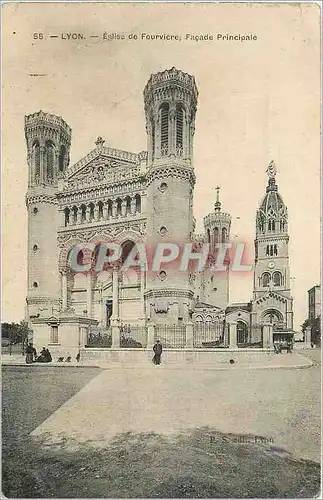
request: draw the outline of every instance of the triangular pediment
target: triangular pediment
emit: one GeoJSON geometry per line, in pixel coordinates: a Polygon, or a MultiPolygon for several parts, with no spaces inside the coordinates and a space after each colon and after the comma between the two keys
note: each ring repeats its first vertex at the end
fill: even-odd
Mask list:
{"type": "Polygon", "coordinates": [[[80,185],[85,185],[100,184],[108,182],[115,182],[121,180],[125,180],[134,176],[140,175],[140,157],[143,153],[137,154],[105,147],[100,147],[93,150],[80,160],[74,165],[68,169],[65,189],[77,188],[80,185]]]}

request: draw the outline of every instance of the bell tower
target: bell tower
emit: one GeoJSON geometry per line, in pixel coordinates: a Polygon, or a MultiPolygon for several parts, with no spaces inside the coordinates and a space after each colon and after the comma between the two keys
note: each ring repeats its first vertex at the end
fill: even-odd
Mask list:
{"type": "MultiPolygon", "coordinates": [[[[219,196],[220,188],[219,185],[216,189],[216,201],[214,205],[214,212],[204,217],[204,225],[206,240],[210,246],[210,253],[215,260],[219,251],[219,247],[223,244],[229,243],[230,238],[231,218],[230,214],[223,212],[221,208],[220,195],[219,196]]],[[[204,281],[205,285],[203,301],[209,304],[225,309],[229,302],[229,253],[227,249],[223,262],[223,269],[213,271],[210,266],[206,267],[204,273],[204,281]]]]}
{"type": "MultiPolygon", "coordinates": [[[[174,243],[182,247],[186,243],[191,242],[194,229],[193,204],[193,193],[195,181],[193,166],[193,140],[195,128],[195,119],[198,93],[194,77],[174,68],[151,76],[144,90],[144,99],[146,120],[148,159],[147,186],[147,242],[152,250],[160,243],[174,243]]],[[[149,271],[147,278],[146,303],[147,307],[147,316],[156,323],[175,324],[179,321],[184,323],[188,321],[193,295],[193,286],[189,271],[179,271],[179,264],[164,266],[156,272],[149,271]]]]}
{"type": "Polygon", "coordinates": [[[287,209],[279,192],[275,179],[277,171],[275,163],[272,161],[267,168],[268,182],[265,195],[256,214],[255,258],[254,273],[253,312],[256,316],[253,321],[260,323],[266,321],[272,322],[281,328],[293,328],[293,322],[292,301],[290,287],[290,271],[288,246],[289,242],[288,227],[288,214],[287,209]]]}
{"type": "Polygon", "coordinates": [[[53,315],[53,308],[59,309],[59,299],[60,295],[59,284],[57,240],[58,213],[57,196],[59,179],[63,177],[68,166],[71,137],[71,129],[62,118],[40,111],[31,115],[25,116],[25,134],[27,149],[27,157],[29,173],[28,188],[26,195],[26,203],[28,214],[28,277],[27,306],[28,318],[53,315]]]}

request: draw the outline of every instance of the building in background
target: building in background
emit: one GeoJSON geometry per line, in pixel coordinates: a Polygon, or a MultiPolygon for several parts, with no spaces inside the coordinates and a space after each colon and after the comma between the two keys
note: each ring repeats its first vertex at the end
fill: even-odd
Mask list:
{"type": "Polygon", "coordinates": [[[321,315],[321,287],[320,285],[316,285],[309,289],[308,292],[308,319],[311,321],[317,318],[321,315]]]}

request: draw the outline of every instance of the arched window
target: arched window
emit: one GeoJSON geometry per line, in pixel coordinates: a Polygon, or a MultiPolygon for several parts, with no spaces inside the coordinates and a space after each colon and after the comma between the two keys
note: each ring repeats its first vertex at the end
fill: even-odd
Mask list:
{"type": "Polygon", "coordinates": [[[110,200],[108,200],[107,205],[107,216],[110,217],[112,216],[112,201],[110,200]]]}
{"type": "Polygon", "coordinates": [[[266,247],[266,256],[269,256],[270,254],[270,248],[268,244],[266,247]]]}
{"type": "Polygon", "coordinates": [[[215,244],[219,243],[219,230],[217,226],[214,230],[214,242],[215,244]]]}
{"type": "Polygon", "coordinates": [[[77,214],[78,210],[76,206],[75,205],[72,209],[73,216],[72,223],[75,224],[77,223],[77,214]]]}
{"type": "Polygon", "coordinates": [[[270,274],[268,272],[264,272],[266,273],[263,273],[262,278],[262,286],[264,287],[268,287],[270,282],[270,274]]]}
{"type": "Polygon", "coordinates": [[[184,110],[182,105],[178,104],[176,107],[176,141],[177,155],[181,156],[183,152],[183,135],[184,115],[184,110]]]}
{"type": "Polygon", "coordinates": [[[131,212],[131,200],[130,196],[127,196],[126,199],[126,214],[130,214],[131,212]]]}
{"type": "Polygon", "coordinates": [[[152,158],[154,158],[155,152],[155,123],[153,118],[151,118],[151,138],[152,154],[152,158]]]}
{"type": "Polygon", "coordinates": [[[92,203],[89,204],[90,209],[89,214],[89,222],[92,222],[94,218],[94,204],[92,203]]]}
{"type": "Polygon", "coordinates": [[[198,315],[198,317],[197,315],[195,319],[196,323],[197,323],[201,324],[203,321],[203,320],[202,316],[198,315]]]}
{"type": "Polygon", "coordinates": [[[84,222],[86,221],[86,207],[85,205],[81,205],[80,210],[81,208],[81,221],[84,222]]]}
{"type": "Polygon", "coordinates": [[[272,224],[272,231],[275,231],[275,222],[273,219],[272,224]]]}
{"type": "Polygon", "coordinates": [[[169,123],[169,104],[166,103],[161,106],[160,111],[161,133],[161,155],[164,156],[168,154],[168,145],[169,123]]]}
{"type": "Polygon", "coordinates": [[[207,229],[207,240],[209,244],[211,241],[210,229],[207,229]]]}
{"type": "Polygon", "coordinates": [[[117,205],[117,210],[116,212],[117,216],[121,215],[122,213],[122,201],[119,197],[116,201],[117,205]]]}
{"type": "Polygon", "coordinates": [[[59,171],[62,172],[64,171],[66,151],[66,147],[63,145],[62,144],[60,148],[59,159],[59,171]]]}
{"type": "Polygon", "coordinates": [[[122,245],[121,262],[124,263],[128,256],[130,252],[133,248],[135,245],[136,244],[132,241],[130,240],[126,240],[122,245]]]}
{"type": "Polygon", "coordinates": [[[98,203],[98,215],[99,219],[102,219],[103,217],[103,203],[104,202],[100,201],[98,203]]]}
{"type": "Polygon", "coordinates": [[[67,206],[64,210],[65,220],[65,227],[68,226],[70,219],[70,211],[68,207],[67,206]]]}
{"type": "Polygon", "coordinates": [[[275,271],[273,274],[273,282],[274,286],[281,286],[282,284],[282,275],[279,271],[275,271]]]}
{"type": "Polygon", "coordinates": [[[47,141],[46,144],[46,175],[45,179],[49,182],[52,182],[54,178],[54,156],[55,152],[54,149],[54,145],[51,141],[47,141]]]}
{"type": "Polygon", "coordinates": [[[240,320],[238,320],[237,323],[237,343],[239,344],[243,344],[247,343],[248,339],[248,325],[244,322],[240,320]]]}
{"type": "Polygon", "coordinates": [[[222,243],[225,243],[227,240],[227,232],[226,228],[222,228],[222,243]]]}
{"type": "Polygon", "coordinates": [[[277,245],[276,243],[273,247],[273,252],[276,257],[278,253],[277,247],[277,245]]]}
{"type": "Polygon", "coordinates": [[[35,141],[33,145],[33,152],[34,172],[34,178],[35,184],[39,184],[40,178],[40,146],[38,141],[35,141]]]}
{"type": "Polygon", "coordinates": [[[136,194],[135,196],[136,206],[135,204],[136,208],[136,212],[140,213],[141,211],[141,196],[138,194],[136,194]]]}

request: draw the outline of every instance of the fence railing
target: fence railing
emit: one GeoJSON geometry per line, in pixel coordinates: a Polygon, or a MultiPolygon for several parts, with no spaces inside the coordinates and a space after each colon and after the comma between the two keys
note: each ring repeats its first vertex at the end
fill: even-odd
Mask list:
{"type": "Polygon", "coordinates": [[[110,348],[112,344],[112,335],[111,330],[106,330],[103,332],[99,331],[91,330],[88,332],[86,348],[87,347],[98,348],[110,348]]]}
{"type": "Polygon", "coordinates": [[[164,348],[181,348],[185,347],[186,341],[186,330],[185,325],[155,325],[155,340],[159,339],[164,348]]]}
{"type": "Polygon", "coordinates": [[[194,324],[193,331],[193,347],[198,348],[206,348],[221,347],[227,345],[227,337],[225,334],[225,321],[220,321],[218,322],[210,323],[205,323],[199,322],[194,324]]]}
{"type": "Polygon", "coordinates": [[[129,325],[120,327],[120,347],[125,348],[145,348],[147,345],[147,327],[138,325],[129,325]]]}

